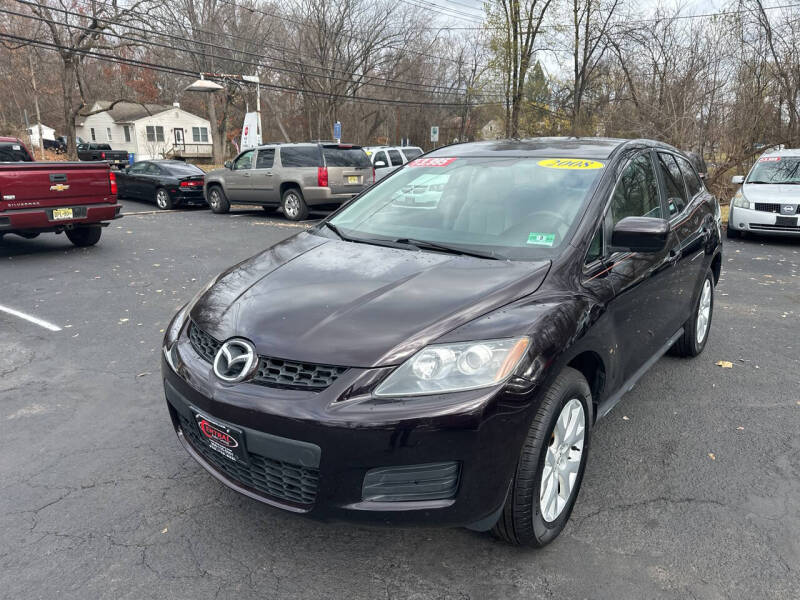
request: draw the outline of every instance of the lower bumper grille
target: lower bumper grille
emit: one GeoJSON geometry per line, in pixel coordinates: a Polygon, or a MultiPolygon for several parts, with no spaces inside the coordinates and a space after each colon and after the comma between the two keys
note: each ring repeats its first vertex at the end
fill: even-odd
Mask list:
{"type": "Polygon", "coordinates": [[[223,457],[209,447],[202,439],[195,423],[188,421],[182,414],[178,413],[178,420],[185,438],[200,455],[219,472],[240,484],[264,495],[274,499],[308,507],[314,503],[318,488],[319,470],[268,458],[254,453],[247,454],[251,464],[235,463],[223,457]]]}
{"type": "Polygon", "coordinates": [[[800,232],[800,226],[796,225],[780,225],[762,224],[750,223],[750,229],[755,230],[773,231],[780,232],[800,232]]]}

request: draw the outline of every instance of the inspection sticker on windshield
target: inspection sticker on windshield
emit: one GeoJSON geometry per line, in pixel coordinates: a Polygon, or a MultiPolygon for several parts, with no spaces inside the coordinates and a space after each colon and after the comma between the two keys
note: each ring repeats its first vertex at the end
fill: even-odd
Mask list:
{"type": "Polygon", "coordinates": [[[545,233],[531,232],[528,237],[527,244],[552,247],[554,245],[555,235],[554,233],[545,233]]]}
{"type": "Polygon", "coordinates": [[[450,164],[456,160],[455,156],[450,158],[422,158],[416,159],[408,163],[407,167],[444,167],[450,164]]]}
{"type": "Polygon", "coordinates": [[[554,169],[585,170],[594,170],[604,168],[604,164],[600,162],[586,159],[573,159],[561,158],[559,159],[547,159],[539,161],[537,164],[542,167],[554,169]]]}

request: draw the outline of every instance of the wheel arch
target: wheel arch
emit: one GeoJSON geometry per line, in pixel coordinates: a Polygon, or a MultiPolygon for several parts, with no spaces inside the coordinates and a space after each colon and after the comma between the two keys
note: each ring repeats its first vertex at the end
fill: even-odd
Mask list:
{"type": "Polygon", "coordinates": [[[711,267],[714,279],[714,285],[718,284],[721,275],[721,271],[722,259],[721,252],[718,252],[712,260],[711,267]]]}
{"type": "MultiPolygon", "coordinates": [[[[571,359],[565,365],[573,368],[580,372],[588,382],[591,391],[593,404],[596,408],[605,389],[606,381],[606,366],[603,360],[597,352],[591,350],[587,350],[578,354],[571,359]]],[[[596,419],[597,411],[594,411],[596,419]]]]}
{"type": "Polygon", "coordinates": [[[302,189],[299,183],[294,181],[285,181],[280,183],[279,192],[281,199],[284,193],[291,188],[296,188],[302,195],[302,189]]]}

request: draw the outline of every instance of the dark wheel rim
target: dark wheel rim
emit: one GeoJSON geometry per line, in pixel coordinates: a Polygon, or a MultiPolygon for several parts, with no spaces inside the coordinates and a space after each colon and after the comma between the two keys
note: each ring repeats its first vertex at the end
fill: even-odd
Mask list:
{"type": "Polygon", "coordinates": [[[156,197],[156,202],[158,207],[162,209],[166,209],[168,204],[168,196],[165,190],[158,190],[156,197]]]}

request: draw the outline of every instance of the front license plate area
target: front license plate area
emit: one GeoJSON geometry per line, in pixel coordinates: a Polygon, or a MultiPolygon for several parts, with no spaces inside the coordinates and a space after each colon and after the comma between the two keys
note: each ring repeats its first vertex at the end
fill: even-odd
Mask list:
{"type": "Polygon", "coordinates": [[[201,437],[210,448],[230,461],[240,463],[247,463],[247,456],[244,447],[244,439],[243,430],[227,425],[198,412],[195,417],[201,437]]]}
{"type": "Polygon", "coordinates": [[[781,226],[796,227],[799,219],[795,216],[791,217],[777,216],[776,219],[776,225],[781,226]]]}
{"type": "Polygon", "coordinates": [[[348,176],[348,183],[351,184],[358,184],[359,182],[359,177],[357,176],[348,176]]]}
{"type": "Polygon", "coordinates": [[[53,210],[53,220],[66,220],[73,219],[73,208],[60,208],[53,210]]]}

